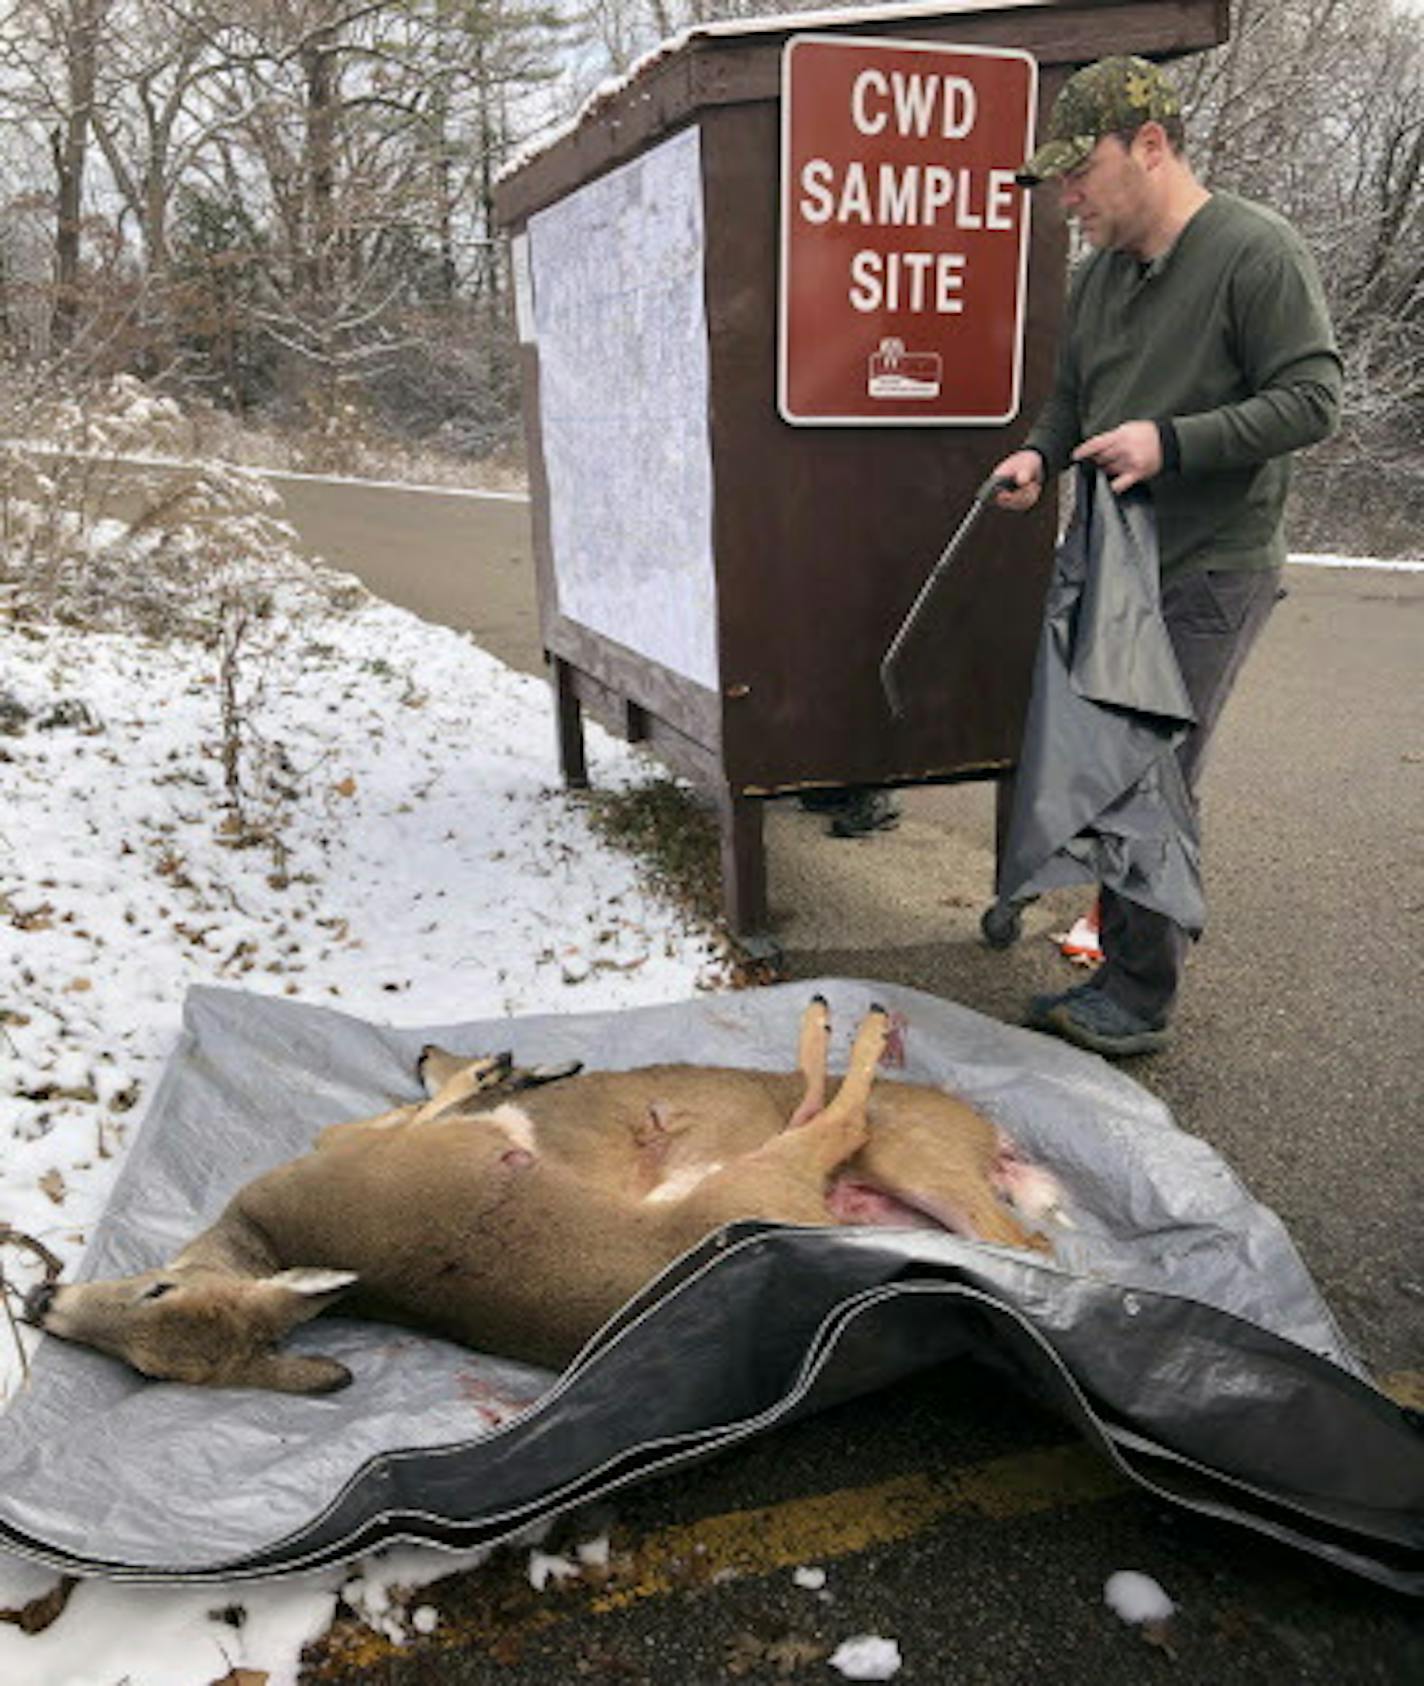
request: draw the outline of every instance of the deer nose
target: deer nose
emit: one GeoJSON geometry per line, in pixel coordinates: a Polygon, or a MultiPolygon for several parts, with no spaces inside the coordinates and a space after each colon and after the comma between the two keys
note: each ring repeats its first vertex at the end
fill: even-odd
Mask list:
{"type": "Polygon", "coordinates": [[[50,1281],[44,1281],[32,1287],[23,1300],[21,1313],[23,1321],[37,1328],[44,1328],[44,1318],[52,1303],[56,1290],[56,1285],[50,1281]]]}

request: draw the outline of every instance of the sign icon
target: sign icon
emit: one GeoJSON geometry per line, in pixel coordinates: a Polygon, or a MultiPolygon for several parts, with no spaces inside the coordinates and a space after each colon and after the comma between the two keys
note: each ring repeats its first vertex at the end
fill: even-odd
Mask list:
{"type": "Polygon", "coordinates": [[[903,340],[886,336],[869,359],[868,396],[874,400],[915,399],[925,400],[938,398],[941,390],[942,357],[936,352],[906,352],[903,340]]]}
{"type": "Polygon", "coordinates": [[[1032,150],[1037,62],[1022,50],[840,36],[801,35],[789,40],[783,54],[781,225],[778,373],[779,412],[790,425],[1002,425],[1016,416],[1020,398],[1029,208],[1014,174],[1032,150]]]}

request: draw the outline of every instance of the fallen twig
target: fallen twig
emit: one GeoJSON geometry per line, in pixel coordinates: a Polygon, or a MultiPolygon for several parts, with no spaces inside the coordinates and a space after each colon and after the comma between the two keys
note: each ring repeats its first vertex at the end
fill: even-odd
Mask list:
{"type": "Polygon", "coordinates": [[[41,1241],[16,1229],[6,1221],[0,1220],[0,1245],[12,1244],[30,1252],[40,1260],[44,1267],[47,1282],[55,1280],[63,1273],[63,1264],[59,1257],[41,1241]]]}
{"type": "MultiPolygon", "coordinates": [[[[11,1244],[29,1252],[42,1262],[45,1282],[54,1282],[63,1271],[62,1261],[44,1244],[37,1239],[14,1229],[10,1224],[0,1221],[0,1246],[11,1244]]],[[[0,1261],[0,1302],[3,1302],[6,1321],[19,1359],[23,1380],[27,1385],[30,1375],[28,1356],[11,1300],[11,1288],[3,1267],[0,1261]]]]}

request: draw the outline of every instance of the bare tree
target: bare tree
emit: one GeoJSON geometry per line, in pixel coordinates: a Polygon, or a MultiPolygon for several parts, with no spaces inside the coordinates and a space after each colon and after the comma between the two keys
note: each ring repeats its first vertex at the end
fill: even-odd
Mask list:
{"type": "Polygon", "coordinates": [[[52,174],[52,233],[54,266],[49,331],[52,344],[63,348],[73,341],[81,315],[82,243],[96,85],[110,0],[13,0],[0,19],[0,56],[15,116],[45,138],[52,174]]]}
{"type": "MultiPolygon", "coordinates": [[[[501,243],[490,206],[495,172],[512,151],[611,68],[619,71],[659,39],[688,26],[775,9],[773,0],[591,0],[577,33],[556,0],[0,0],[0,178],[12,209],[0,251],[0,334],[10,357],[46,350],[112,373],[127,369],[195,385],[236,409],[266,405],[322,423],[338,447],[353,406],[376,407],[397,426],[423,434],[443,427],[480,449],[512,431],[514,378],[501,243]],[[50,273],[41,308],[24,290],[42,267],[50,273]]],[[[1417,17],[1398,0],[1233,0],[1233,34],[1223,47],[1182,64],[1196,159],[1209,182],[1274,204],[1300,226],[1319,257],[1351,376],[1345,437],[1316,463],[1389,465],[1409,505],[1424,477],[1424,57],[1417,17]]]]}

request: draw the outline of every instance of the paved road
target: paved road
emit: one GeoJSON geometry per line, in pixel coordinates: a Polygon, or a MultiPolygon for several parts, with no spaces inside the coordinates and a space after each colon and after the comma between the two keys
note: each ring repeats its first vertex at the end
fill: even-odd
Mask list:
{"type": "MultiPolygon", "coordinates": [[[[968,1366],[956,1366],[754,1442],[743,1452],[619,1498],[617,1541],[638,1551],[613,1590],[533,1595],[512,1558],[443,1592],[448,1646],[379,1658],[369,1644],[325,1654],[333,1676],[398,1681],[723,1680],[730,1658],[753,1681],[776,1679],[780,1640],[825,1644],[871,1629],[900,1639],[904,1681],[1294,1681],[1424,1681],[1424,1636],[1417,1606],[1245,1535],[1168,1512],[1117,1484],[1063,1429],[968,1366]],[[1175,1664],[1101,1609],[1103,1579],[1125,1565],[1149,1570],[1179,1599],[1175,1664]],[[828,1567],[826,1596],[795,1586],[791,1570],[810,1561],[828,1567]]],[[[1370,1365],[1424,1402],[1424,1254],[1417,1215],[1424,1200],[1424,992],[1418,983],[1424,932],[1424,574],[1290,568],[1289,589],[1225,719],[1205,791],[1211,931],[1193,958],[1174,1049],[1133,1069],[1187,1128],[1210,1139],[1285,1220],[1350,1337],[1370,1365]]],[[[1065,892],[1031,910],[1024,942],[1004,955],[976,941],[991,870],[991,813],[986,790],[912,791],[901,829],[870,841],[832,841],[791,804],[778,804],[768,828],[772,901],[792,975],[887,977],[1014,1020],[1027,993],[1070,977],[1047,936],[1085,900],[1065,892]]],[[[540,668],[524,509],[519,503],[293,484],[288,508],[308,543],[396,601],[469,630],[514,666],[540,668]]]]}
{"type": "Polygon", "coordinates": [[[275,472],[267,476],[283,498],[286,513],[309,552],[357,574],[373,592],[428,619],[461,627],[510,665],[543,675],[530,545],[528,501],[503,493],[479,494],[346,482],[275,472]]]}

